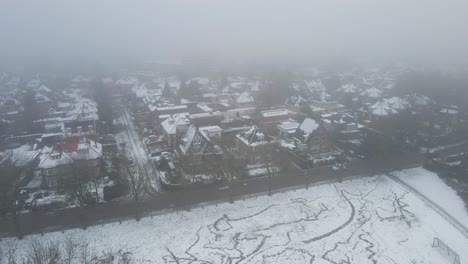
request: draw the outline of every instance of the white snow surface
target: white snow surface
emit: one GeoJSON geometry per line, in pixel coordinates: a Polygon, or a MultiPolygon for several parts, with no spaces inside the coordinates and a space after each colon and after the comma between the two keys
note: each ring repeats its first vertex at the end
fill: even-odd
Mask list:
{"type": "Polygon", "coordinates": [[[33,239],[62,241],[70,236],[79,241],[86,241],[99,252],[103,251],[124,249],[133,252],[132,259],[137,263],[310,263],[318,264],[341,263],[376,263],[385,264],[404,263],[433,264],[453,263],[449,256],[440,250],[432,247],[433,238],[437,236],[460,255],[461,263],[468,261],[468,239],[460,233],[421,200],[394,181],[385,176],[375,177],[345,181],[340,184],[328,184],[287,192],[240,201],[195,209],[188,211],[156,215],[152,218],[144,218],[140,222],[128,221],[89,228],[85,230],[78,229],[36,236],[28,236],[20,240],[9,238],[2,241],[0,248],[12,243],[17,245],[17,252],[23,252],[33,239]]]}
{"type": "Polygon", "coordinates": [[[418,168],[410,169],[392,173],[427,197],[439,206],[445,210],[453,217],[468,228],[468,214],[463,201],[453,189],[449,186],[435,173],[420,167],[418,168]]]}

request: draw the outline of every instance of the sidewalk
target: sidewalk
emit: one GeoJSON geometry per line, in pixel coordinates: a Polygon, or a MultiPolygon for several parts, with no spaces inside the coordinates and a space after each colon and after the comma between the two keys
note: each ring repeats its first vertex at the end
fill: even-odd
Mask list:
{"type": "MultiPolygon", "coordinates": [[[[299,188],[325,181],[338,180],[348,177],[365,177],[413,167],[421,166],[423,161],[423,155],[409,154],[405,156],[401,156],[390,160],[357,160],[349,164],[347,170],[333,171],[329,168],[318,168],[309,170],[307,174],[303,172],[274,177],[272,183],[273,192],[289,188],[299,188]]],[[[141,202],[141,207],[145,216],[166,210],[186,210],[201,204],[224,202],[229,200],[227,187],[223,186],[213,186],[215,187],[196,190],[190,190],[175,192],[168,192],[141,202]]],[[[35,233],[58,231],[79,227],[79,220],[76,208],[71,208],[52,212],[32,212],[21,215],[20,222],[22,231],[24,235],[35,233]]],[[[100,204],[86,209],[86,225],[96,225],[134,218],[135,208],[135,203],[129,202],[111,202],[100,204]]],[[[234,200],[241,199],[248,195],[263,194],[268,191],[268,178],[264,177],[233,183],[232,188],[234,200]]],[[[14,236],[14,226],[11,220],[0,219],[0,237],[14,236]]]]}

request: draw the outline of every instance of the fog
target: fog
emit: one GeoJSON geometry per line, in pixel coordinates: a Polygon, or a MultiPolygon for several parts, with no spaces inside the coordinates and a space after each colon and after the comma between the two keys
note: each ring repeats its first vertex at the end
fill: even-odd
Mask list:
{"type": "Polygon", "coordinates": [[[193,55],[221,58],[232,60],[297,59],[334,59],[338,58],[392,60],[451,61],[462,62],[468,58],[468,15],[468,1],[443,0],[439,1],[394,0],[390,1],[376,0],[344,1],[335,0],[313,1],[224,1],[220,0],[206,1],[123,1],[107,0],[63,1],[42,0],[38,1],[0,1],[0,27],[1,39],[0,57],[3,62],[16,62],[25,63],[39,60],[66,61],[78,59],[102,62],[128,60],[178,59],[193,55]]]}

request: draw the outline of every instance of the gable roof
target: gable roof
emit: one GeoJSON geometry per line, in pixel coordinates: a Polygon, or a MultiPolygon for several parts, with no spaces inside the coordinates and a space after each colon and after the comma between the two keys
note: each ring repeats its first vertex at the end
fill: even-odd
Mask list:
{"type": "Polygon", "coordinates": [[[317,129],[319,128],[319,124],[314,120],[310,118],[306,118],[301,124],[297,130],[304,134],[303,135],[306,142],[307,140],[312,133],[317,129]]]}
{"type": "Polygon", "coordinates": [[[188,129],[185,135],[182,139],[179,147],[182,153],[186,155],[191,152],[194,152],[193,145],[196,144],[200,144],[200,149],[196,152],[191,154],[201,154],[201,155],[209,153],[220,154],[222,153],[222,150],[211,141],[205,133],[201,133],[195,125],[191,125],[188,129]]]}
{"type": "Polygon", "coordinates": [[[250,103],[254,102],[254,100],[252,96],[251,96],[249,92],[243,92],[236,100],[237,103],[250,103]]]}
{"type": "Polygon", "coordinates": [[[190,125],[190,121],[185,113],[180,113],[182,114],[175,114],[161,122],[161,126],[162,126],[166,134],[173,135],[171,134],[176,134],[178,125],[179,126],[186,125],[190,125]]]}
{"type": "Polygon", "coordinates": [[[74,159],[83,160],[90,160],[100,158],[102,155],[102,146],[101,144],[87,138],[69,138],[67,142],[59,144],[54,145],[53,147],[49,147],[45,146],[41,151],[40,162],[38,168],[52,168],[72,163],[74,159]],[[58,156],[57,160],[50,157],[56,155],[58,156]],[[81,151],[85,151],[87,153],[82,153],[81,151]]]}
{"type": "Polygon", "coordinates": [[[237,135],[237,138],[243,142],[245,144],[251,146],[255,146],[269,143],[271,140],[263,131],[263,130],[254,125],[247,130],[237,135]]]}

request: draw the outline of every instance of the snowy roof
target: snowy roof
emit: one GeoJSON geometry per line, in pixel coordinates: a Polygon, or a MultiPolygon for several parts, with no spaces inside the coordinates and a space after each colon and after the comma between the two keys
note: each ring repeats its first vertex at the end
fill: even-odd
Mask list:
{"type": "Polygon", "coordinates": [[[254,125],[247,130],[235,136],[245,144],[251,146],[256,146],[269,143],[271,141],[265,134],[261,129],[254,125]]]}
{"type": "Polygon", "coordinates": [[[408,105],[408,102],[404,99],[397,97],[390,97],[392,98],[384,99],[384,102],[390,106],[392,108],[396,110],[403,110],[407,109],[408,105]]]}
{"type": "MultiPolygon", "coordinates": [[[[200,133],[197,128],[193,125],[191,125],[186,132],[184,136],[181,141],[180,148],[183,154],[187,154],[192,145],[192,143],[198,143],[202,144],[205,143],[205,144],[210,141],[208,137],[203,133],[200,133]],[[201,141],[205,141],[206,142],[201,142],[201,141]],[[196,135],[201,135],[199,136],[196,135]]],[[[203,148],[198,151],[203,152],[203,148]]]]}
{"type": "Polygon", "coordinates": [[[428,105],[434,103],[434,101],[428,97],[424,95],[418,94],[413,94],[408,96],[408,101],[415,105],[428,105]]]}
{"type": "Polygon", "coordinates": [[[73,120],[88,120],[93,119],[97,120],[98,118],[97,110],[97,106],[96,102],[90,99],[86,98],[81,98],[76,104],[75,102],[74,108],[66,114],[73,120]]]}
{"type": "Polygon", "coordinates": [[[307,100],[300,96],[292,96],[288,98],[285,103],[288,105],[292,105],[296,107],[298,107],[303,106],[307,104],[307,100]]]}
{"type": "Polygon", "coordinates": [[[4,106],[15,105],[20,106],[21,104],[18,100],[8,96],[6,97],[1,97],[0,95],[0,106],[4,106]]]}
{"type": "Polygon", "coordinates": [[[115,85],[134,85],[138,84],[138,80],[136,78],[132,77],[125,77],[120,79],[115,82],[115,85]]]}
{"type": "Polygon", "coordinates": [[[262,111],[261,114],[264,117],[282,116],[289,114],[287,110],[281,109],[277,109],[275,110],[270,110],[262,111]]]}
{"type": "Polygon", "coordinates": [[[283,122],[277,125],[277,127],[283,130],[290,131],[294,132],[298,128],[300,124],[298,122],[292,121],[285,121],[287,122],[283,122]]]}
{"type": "Polygon", "coordinates": [[[213,109],[209,107],[209,106],[204,103],[199,103],[198,102],[197,107],[203,111],[208,112],[213,111],[213,109]]]}
{"type": "Polygon", "coordinates": [[[39,88],[39,91],[44,92],[51,92],[51,91],[47,86],[43,85],[42,84],[39,88]]]}
{"type": "Polygon", "coordinates": [[[440,110],[440,113],[453,114],[457,114],[460,112],[457,110],[446,108],[444,108],[440,110]]]}
{"type": "Polygon", "coordinates": [[[45,169],[57,167],[57,166],[69,164],[73,162],[73,160],[90,160],[100,158],[102,155],[102,146],[101,144],[87,138],[82,138],[77,141],[73,139],[73,141],[61,144],[57,144],[52,147],[45,146],[41,151],[39,166],[37,167],[45,169]]]}
{"type": "Polygon", "coordinates": [[[88,79],[81,75],[79,75],[75,76],[72,80],[72,82],[77,83],[88,82],[88,79]]]}
{"type": "Polygon", "coordinates": [[[254,100],[252,96],[251,96],[249,92],[243,92],[236,100],[237,103],[250,103],[254,102],[254,100]]]}
{"type": "Polygon", "coordinates": [[[8,158],[14,163],[16,167],[20,167],[28,165],[31,162],[36,158],[39,153],[39,151],[35,150],[33,150],[32,146],[28,145],[23,145],[19,147],[6,152],[0,153],[0,164],[4,162],[8,158]]]}
{"type": "Polygon", "coordinates": [[[192,78],[191,81],[196,81],[198,84],[203,85],[207,85],[211,82],[210,81],[208,78],[204,77],[194,77],[196,78],[192,78]]]}
{"type": "Polygon", "coordinates": [[[200,132],[201,131],[216,132],[221,132],[222,130],[222,128],[218,126],[202,126],[204,127],[199,127],[200,132]]]}
{"type": "Polygon", "coordinates": [[[26,85],[28,88],[35,88],[40,86],[40,80],[36,78],[32,79],[29,81],[28,82],[26,85]]]}
{"type": "Polygon", "coordinates": [[[399,112],[395,109],[391,108],[388,104],[383,101],[379,101],[370,107],[370,110],[373,115],[380,116],[386,116],[396,114],[399,112]]]}
{"type": "Polygon", "coordinates": [[[190,114],[189,118],[192,119],[202,118],[215,117],[221,117],[223,116],[222,112],[218,111],[215,112],[205,113],[190,114]]]}
{"type": "Polygon", "coordinates": [[[308,89],[312,91],[316,90],[321,91],[325,91],[326,89],[325,85],[323,83],[320,79],[316,80],[313,80],[309,81],[305,80],[304,82],[308,89]]]}
{"type": "Polygon", "coordinates": [[[168,118],[162,122],[161,121],[161,126],[162,126],[166,134],[173,135],[171,134],[176,134],[177,128],[178,126],[189,125],[191,121],[187,118],[185,114],[174,114],[173,116],[168,118]]]}
{"type": "Polygon", "coordinates": [[[157,110],[159,111],[173,110],[178,109],[185,109],[189,108],[185,105],[175,105],[173,106],[158,107],[157,110]]]}
{"type": "Polygon", "coordinates": [[[361,95],[373,98],[377,98],[381,96],[382,93],[383,92],[375,87],[373,87],[368,89],[367,89],[362,92],[361,95]]]}
{"type": "Polygon", "coordinates": [[[344,84],[339,90],[345,93],[354,93],[358,91],[358,88],[353,84],[344,84]]]}
{"type": "Polygon", "coordinates": [[[307,140],[307,139],[319,126],[319,124],[314,120],[310,118],[306,118],[299,127],[298,130],[302,131],[304,134],[305,139],[307,140]]]}

